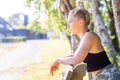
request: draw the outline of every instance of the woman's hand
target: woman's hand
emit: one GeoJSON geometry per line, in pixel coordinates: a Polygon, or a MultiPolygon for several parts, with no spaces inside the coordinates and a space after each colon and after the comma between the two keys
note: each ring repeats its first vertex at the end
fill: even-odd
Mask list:
{"type": "Polygon", "coordinates": [[[54,72],[59,69],[59,65],[60,65],[57,61],[57,60],[51,65],[50,70],[50,72],[52,76],[54,76],[54,72]]]}

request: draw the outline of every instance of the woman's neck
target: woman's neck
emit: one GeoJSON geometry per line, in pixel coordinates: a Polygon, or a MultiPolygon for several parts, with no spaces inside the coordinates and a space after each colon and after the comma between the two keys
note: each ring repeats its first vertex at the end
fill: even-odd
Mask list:
{"type": "Polygon", "coordinates": [[[82,38],[83,37],[85,33],[89,31],[88,29],[86,29],[82,30],[79,34],[79,37],[82,38]]]}

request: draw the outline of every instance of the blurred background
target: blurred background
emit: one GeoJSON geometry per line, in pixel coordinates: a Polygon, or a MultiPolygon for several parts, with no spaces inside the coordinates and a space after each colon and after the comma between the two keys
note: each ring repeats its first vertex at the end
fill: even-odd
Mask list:
{"type": "MultiPolygon", "coordinates": [[[[83,2],[85,8],[90,12],[91,20],[89,27],[90,31],[93,31],[97,33],[100,37],[103,45],[111,62],[117,67],[120,69],[120,12],[119,7],[120,9],[120,3],[115,0],[114,1],[108,0],[102,1],[104,0],[0,0],[0,80],[63,80],[63,78],[65,70],[63,65],[61,65],[59,71],[56,72],[55,76],[52,77],[49,72],[49,68],[52,63],[56,58],[56,57],[60,57],[73,53],[76,49],[80,40],[77,35],[71,35],[70,30],[69,30],[66,22],[69,11],[75,8],[79,8],[80,7],[79,2],[83,2]]],[[[87,76],[83,79],[88,80],[87,76]]]]}
{"type": "MultiPolygon", "coordinates": [[[[55,58],[58,57],[69,54],[70,52],[70,46],[68,41],[66,37],[66,33],[57,27],[56,26],[57,24],[61,22],[55,20],[53,21],[49,19],[52,18],[52,15],[50,18],[48,17],[48,13],[44,6],[44,3],[41,2],[41,9],[38,9],[35,4],[33,4],[34,1],[30,3],[29,2],[31,1],[23,0],[0,0],[0,47],[0,80],[56,80],[60,79],[63,69],[63,67],[61,67],[61,69],[55,77],[52,77],[50,74],[49,70],[50,66],[55,58]]],[[[56,15],[59,13],[58,12],[54,14],[56,15]]],[[[36,2],[39,3],[39,2],[40,1],[36,2]]],[[[63,20],[64,22],[66,21],[64,20],[63,20]]]]}

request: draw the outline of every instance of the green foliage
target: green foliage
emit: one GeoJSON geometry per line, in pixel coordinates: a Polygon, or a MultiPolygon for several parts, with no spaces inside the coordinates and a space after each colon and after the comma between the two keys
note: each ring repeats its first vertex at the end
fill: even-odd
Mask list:
{"type": "Polygon", "coordinates": [[[2,39],[2,42],[10,43],[9,42],[11,43],[12,42],[17,42],[26,41],[26,37],[24,36],[9,36],[11,37],[6,37],[2,39]]]}
{"type": "Polygon", "coordinates": [[[46,25],[41,25],[43,24],[39,22],[38,19],[33,20],[35,21],[30,22],[30,23],[27,27],[27,29],[31,31],[31,32],[38,33],[43,33],[43,34],[47,32],[46,25]]]}
{"type": "Polygon", "coordinates": [[[101,1],[99,2],[100,4],[100,11],[105,24],[108,28],[109,30],[110,23],[110,19],[108,11],[111,6],[112,7],[111,5],[110,7],[110,4],[107,4],[107,1],[101,1]],[[109,6],[109,8],[107,7],[109,6]]]}
{"type": "Polygon", "coordinates": [[[118,52],[116,53],[114,53],[114,59],[112,59],[113,64],[118,68],[120,69],[120,54],[119,56],[120,53],[118,52]]]}
{"type": "MultiPolygon", "coordinates": [[[[69,31],[66,26],[66,22],[65,19],[61,13],[58,6],[59,4],[58,5],[58,0],[33,0],[35,1],[31,0],[28,0],[26,1],[29,7],[34,7],[36,11],[36,12],[38,15],[39,20],[41,20],[44,25],[45,23],[46,28],[44,30],[39,27],[41,26],[37,26],[29,27],[30,30],[30,27],[32,31],[36,31],[35,29],[37,29],[37,33],[38,32],[44,31],[45,32],[51,31],[55,32],[59,34],[61,32],[67,32],[65,33],[70,34],[69,31]],[[46,18],[44,19],[40,16],[44,16],[40,14],[45,14],[46,18]],[[33,28],[34,27],[36,28],[33,28]]],[[[40,22],[36,23],[39,24],[39,23],[40,22]]]]}
{"type": "Polygon", "coordinates": [[[120,69],[120,55],[117,55],[116,58],[117,58],[117,62],[119,66],[120,69]]]}

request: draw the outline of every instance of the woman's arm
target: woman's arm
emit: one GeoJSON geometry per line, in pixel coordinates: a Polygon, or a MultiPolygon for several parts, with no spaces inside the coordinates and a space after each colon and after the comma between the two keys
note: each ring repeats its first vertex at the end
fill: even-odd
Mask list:
{"type": "Polygon", "coordinates": [[[93,34],[91,33],[88,34],[87,32],[81,41],[80,45],[79,45],[77,50],[75,52],[73,56],[60,58],[56,59],[54,63],[52,64],[51,69],[50,69],[52,73],[58,69],[59,65],[59,64],[72,65],[74,66],[78,64],[79,63],[83,62],[88,53],[92,46],[93,41],[94,43],[93,38],[93,34]]]}
{"type": "Polygon", "coordinates": [[[93,34],[91,33],[87,34],[86,34],[81,41],[80,45],[78,47],[73,56],[61,58],[58,58],[57,61],[58,63],[67,65],[71,65],[71,64],[75,66],[77,64],[83,62],[88,53],[92,46],[93,40],[92,41],[93,37],[92,39],[93,34]]]}
{"type": "Polygon", "coordinates": [[[75,54],[71,54],[63,57],[61,58],[72,57],[75,56],[73,55],[75,54]]]}

